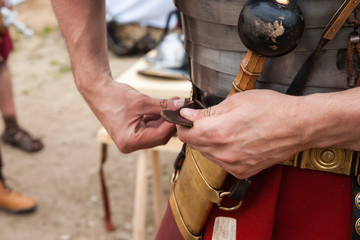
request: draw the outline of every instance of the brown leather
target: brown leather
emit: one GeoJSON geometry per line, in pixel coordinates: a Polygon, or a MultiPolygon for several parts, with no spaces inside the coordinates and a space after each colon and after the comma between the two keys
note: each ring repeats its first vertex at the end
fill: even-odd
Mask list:
{"type": "Polygon", "coordinates": [[[114,224],[113,223],[111,219],[111,214],[110,203],[108,193],[108,191],[105,179],[104,170],[104,165],[106,161],[107,157],[107,144],[102,143],[101,146],[101,157],[100,161],[99,174],[101,186],[101,190],[103,201],[103,208],[105,216],[104,218],[106,226],[106,228],[109,232],[115,230],[114,224]]]}
{"type": "Polygon", "coordinates": [[[168,122],[172,123],[186,127],[190,128],[193,126],[193,122],[190,121],[184,118],[180,115],[180,111],[182,108],[201,109],[207,108],[199,101],[197,99],[186,104],[180,108],[176,110],[164,110],[160,113],[164,120],[165,120],[168,122]]]}

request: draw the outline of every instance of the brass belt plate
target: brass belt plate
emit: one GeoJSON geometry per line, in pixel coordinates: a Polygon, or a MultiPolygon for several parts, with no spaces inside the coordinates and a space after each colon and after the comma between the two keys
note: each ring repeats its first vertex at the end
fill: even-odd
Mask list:
{"type": "Polygon", "coordinates": [[[288,165],[302,168],[303,169],[308,169],[322,171],[339,174],[350,175],[358,175],[359,156],[358,152],[353,151],[340,148],[333,148],[329,148],[315,149],[306,150],[296,155],[287,161],[283,162],[284,165],[288,165]]]}

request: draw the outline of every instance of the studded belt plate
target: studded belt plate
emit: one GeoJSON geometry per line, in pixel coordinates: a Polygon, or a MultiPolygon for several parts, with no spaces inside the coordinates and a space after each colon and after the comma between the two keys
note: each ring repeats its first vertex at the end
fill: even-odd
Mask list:
{"type": "Polygon", "coordinates": [[[313,149],[304,151],[296,155],[288,161],[283,162],[284,165],[299,167],[304,169],[308,169],[322,171],[339,174],[350,175],[355,176],[359,175],[359,153],[354,151],[338,148],[325,148],[321,149],[313,149]]]}

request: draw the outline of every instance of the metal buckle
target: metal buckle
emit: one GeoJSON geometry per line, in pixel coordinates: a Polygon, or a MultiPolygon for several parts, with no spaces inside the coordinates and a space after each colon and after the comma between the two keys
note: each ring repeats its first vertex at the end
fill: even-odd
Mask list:
{"type": "Polygon", "coordinates": [[[219,196],[221,199],[221,201],[217,204],[219,208],[220,209],[226,211],[233,211],[238,209],[242,205],[242,201],[241,201],[236,205],[232,207],[225,207],[221,205],[221,203],[225,196],[226,197],[228,196],[232,193],[228,191],[224,192],[221,192],[219,195],[219,196]]]}

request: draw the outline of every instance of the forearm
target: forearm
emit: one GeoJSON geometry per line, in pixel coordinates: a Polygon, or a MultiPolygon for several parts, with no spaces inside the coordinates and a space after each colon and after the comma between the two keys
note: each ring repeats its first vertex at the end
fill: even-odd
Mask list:
{"type": "Polygon", "coordinates": [[[300,116],[302,126],[300,126],[304,131],[304,140],[307,144],[308,147],[312,147],[319,148],[332,146],[341,147],[354,150],[360,150],[360,130],[359,126],[360,114],[360,89],[356,88],[349,90],[335,93],[323,94],[315,94],[304,97],[304,98],[299,109],[299,118],[300,116]]]}
{"type": "Polygon", "coordinates": [[[151,98],[137,91],[128,85],[115,82],[112,78],[110,71],[107,48],[106,33],[105,10],[105,0],[52,0],[53,6],[61,29],[65,39],[70,56],[72,69],[77,86],[94,113],[112,137],[119,149],[123,152],[129,152],[144,148],[150,148],[167,142],[174,133],[174,125],[164,122],[160,117],[161,110],[166,109],[172,109],[179,106],[174,105],[173,100],[151,98]]]}
{"type": "Polygon", "coordinates": [[[67,45],[70,56],[71,63],[75,81],[81,93],[85,96],[94,89],[97,89],[108,82],[111,77],[107,52],[105,16],[105,5],[104,1],[94,0],[78,0],[74,1],[58,0],[52,0],[54,10],[67,45]]]}

